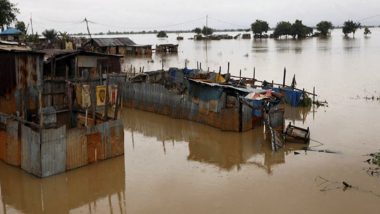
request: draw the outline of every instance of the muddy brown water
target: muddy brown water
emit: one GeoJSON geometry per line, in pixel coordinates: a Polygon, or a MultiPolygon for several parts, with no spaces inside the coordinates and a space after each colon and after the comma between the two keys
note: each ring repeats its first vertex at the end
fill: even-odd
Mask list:
{"type": "MultiPolygon", "coordinates": [[[[333,151],[337,154],[302,150],[302,146],[289,144],[278,152],[272,152],[262,126],[244,133],[223,132],[208,126],[132,109],[122,109],[125,129],[125,156],[109,160],[45,179],[38,179],[16,168],[0,163],[0,213],[378,213],[380,209],[380,178],[370,176],[365,172],[369,165],[363,162],[368,158],[363,155],[380,150],[380,101],[369,101],[361,98],[365,96],[380,96],[380,29],[373,29],[370,38],[364,38],[361,31],[357,32],[355,39],[344,39],[339,31],[334,31],[332,38],[325,40],[314,38],[301,41],[242,40],[213,41],[206,43],[187,40],[190,34],[184,34],[185,40],[179,42],[180,50],[179,55],[154,55],[150,58],[125,58],[125,66],[144,66],[144,70],[159,69],[163,58],[166,66],[183,66],[187,58],[189,66],[196,67],[196,61],[202,61],[202,67],[217,70],[220,64],[225,70],[227,62],[231,61],[231,71],[237,75],[241,69],[244,76],[252,76],[252,67],[256,66],[256,78],[282,82],[282,70],[285,65],[288,71],[288,83],[295,73],[299,87],[309,89],[316,86],[320,99],[329,101],[329,107],[313,109],[286,108],[286,120],[311,129],[311,149],[333,151]],[[343,191],[343,180],[354,186],[343,191]]],[[[170,35],[168,40],[158,40],[152,35],[132,35],[132,39],[139,43],[158,43],[175,42],[176,35],[170,35]]]]}

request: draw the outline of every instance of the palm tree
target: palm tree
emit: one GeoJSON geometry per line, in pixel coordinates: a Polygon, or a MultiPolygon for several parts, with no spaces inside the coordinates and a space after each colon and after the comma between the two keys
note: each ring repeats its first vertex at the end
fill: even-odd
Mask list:
{"type": "Polygon", "coordinates": [[[58,32],[56,30],[52,29],[48,30],[47,28],[46,30],[42,32],[42,35],[50,42],[52,42],[56,40],[58,35],[58,32]]]}

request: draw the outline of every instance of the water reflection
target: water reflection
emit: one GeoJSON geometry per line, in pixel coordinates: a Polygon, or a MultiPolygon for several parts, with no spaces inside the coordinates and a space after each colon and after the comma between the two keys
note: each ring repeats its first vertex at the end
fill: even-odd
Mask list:
{"type": "Polygon", "coordinates": [[[254,39],[252,45],[252,51],[258,53],[264,53],[269,51],[268,39],[254,39]]]}
{"type": "Polygon", "coordinates": [[[126,210],[125,201],[125,181],[124,160],[123,156],[66,173],[44,179],[38,179],[16,168],[0,163],[0,181],[2,205],[2,213],[12,213],[16,210],[22,213],[68,213],[75,209],[80,209],[80,212],[88,213],[99,212],[99,208],[98,204],[102,202],[102,209],[106,208],[111,214],[113,209],[121,210],[123,214],[126,210]],[[104,203],[109,204],[104,207],[104,203]]]}
{"type": "Polygon", "coordinates": [[[259,127],[251,131],[242,133],[224,132],[218,130],[211,127],[188,121],[173,119],[169,117],[141,111],[130,109],[125,109],[122,113],[125,129],[131,132],[132,144],[136,144],[133,138],[134,134],[138,133],[142,134],[146,137],[152,137],[162,144],[163,153],[165,156],[168,143],[173,144],[184,141],[188,143],[188,150],[187,161],[194,161],[216,166],[225,171],[240,170],[243,165],[254,165],[264,170],[269,174],[271,174],[275,165],[285,163],[285,159],[286,155],[295,150],[302,149],[303,145],[289,145],[277,152],[272,152],[269,139],[264,132],[264,127],[259,127]]]}
{"type": "Polygon", "coordinates": [[[286,120],[289,120],[293,122],[293,125],[296,121],[300,122],[305,123],[305,122],[307,118],[310,113],[313,113],[313,119],[315,119],[315,114],[316,109],[311,106],[305,107],[296,107],[284,106],[285,110],[285,112],[284,116],[286,120]]]}
{"type": "Polygon", "coordinates": [[[360,49],[360,39],[358,39],[351,37],[343,37],[343,47],[345,51],[350,52],[356,49],[360,49]]]}
{"type": "Polygon", "coordinates": [[[321,38],[317,38],[317,49],[321,51],[330,51],[332,47],[332,41],[331,37],[322,38],[321,36],[321,38]]]}

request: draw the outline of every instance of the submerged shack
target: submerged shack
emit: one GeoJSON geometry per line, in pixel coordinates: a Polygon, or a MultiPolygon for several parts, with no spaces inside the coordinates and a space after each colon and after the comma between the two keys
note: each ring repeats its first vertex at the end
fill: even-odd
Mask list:
{"type": "Polygon", "coordinates": [[[128,37],[125,37],[121,38],[93,38],[91,39],[82,46],[86,50],[92,51],[109,54],[133,55],[151,55],[152,53],[152,45],[141,44],[137,44],[129,38],[128,37]]]}
{"type": "Polygon", "coordinates": [[[27,172],[39,177],[46,177],[102,160],[124,154],[123,123],[117,118],[120,102],[117,93],[119,86],[110,83],[108,77],[114,73],[120,73],[120,56],[102,54],[79,51],[34,51],[11,48],[7,49],[0,49],[0,76],[6,83],[0,85],[0,159],[9,164],[20,167],[27,172]]]}
{"type": "Polygon", "coordinates": [[[265,81],[260,81],[253,78],[248,78],[232,76],[229,72],[224,74],[204,71],[197,69],[185,69],[171,68],[166,71],[162,70],[140,73],[127,80],[122,89],[123,100],[127,107],[148,111],[170,116],[174,118],[189,120],[209,125],[224,131],[228,131],[243,132],[265,124],[269,128],[274,140],[278,136],[282,135],[285,126],[284,115],[284,108],[282,104],[286,103],[292,106],[296,106],[306,102],[310,103],[309,99],[305,91],[283,85],[277,88],[274,83],[269,83],[265,81]]]}
{"type": "Polygon", "coordinates": [[[156,52],[159,53],[178,53],[178,46],[180,45],[176,44],[159,44],[161,45],[156,45],[156,52]]]}
{"type": "MultiPolygon", "coordinates": [[[[252,121],[255,119],[254,109],[245,101],[245,96],[251,93],[263,93],[267,90],[240,87],[237,85],[226,84],[231,75],[227,74],[222,75],[217,73],[205,72],[199,70],[181,69],[172,68],[167,71],[157,71],[141,73],[127,81],[122,90],[125,104],[130,107],[166,115],[176,118],[190,120],[209,125],[225,131],[234,131],[239,132],[248,130],[253,128],[256,123],[252,121]]],[[[269,95],[265,98],[268,102],[276,97],[269,95]]],[[[262,113],[263,107],[258,105],[257,109],[262,113]]],[[[262,118],[263,114],[256,116],[262,118]]]]}

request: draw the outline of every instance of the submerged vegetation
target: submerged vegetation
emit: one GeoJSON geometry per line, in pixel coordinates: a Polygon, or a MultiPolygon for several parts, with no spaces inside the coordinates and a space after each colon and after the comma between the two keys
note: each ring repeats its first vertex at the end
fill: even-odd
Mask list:
{"type": "Polygon", "coordinates": [[[371,34],[371,32],[368,27],[365,27],[364,31],[364,35],[367,36],[369,34],[371,34]]]}
{"type": "Polygon", "coordinates": [[[330,30],[332,30],[334,28],[331,22],[327,21],[322,21],[318,23],[316,27],[319,32],[321,37],[326,37],[330,34],[330,30]]]}
{"type": "Polygon", "coordinates": [[[159,33],[158,31],[157,37],[160,38],[164,38],[168,37],[165,31],[160,31],[159,33]]]}
{"type": "Polygon", "coordinates": [[[213,34],[214,30],[212,28],[205,26],[204,26],[202,30],[202,34],[206,36],[211,35],[213,34]]]}
{"type": "Polygon", "coordinates": [[[251,29],[254,34],[255,38],[257,37],[262,38],[263,34],[263,33],[267,33],[267,32],[269,29],[269,25],[266,21],[260,20],[256,20],[255,22],[251,24],[251,29]]]}
{"type": "Polygon", "coordinates": [[[274,30],[273,37],[277,39],[282,37],[283,36],[287,37],[290,36],[294,39],[300,39],[305,38],[312,35],[313,31],[313,28],[304,25],[301,20],[296,20],[292,25],[290,22],[284,21],[279,22],[274,30]]]}
{"type": "Polygon", "coordinates": [[[355,22],[351,20],[347,20],[349,21],[345,21],[343,26],[342,31],[344,33],[345,37],[348,37],[348,34],[352,33],[354,38],[356,30],[361,27],[361,24],[359,22],[355,22]]]}

